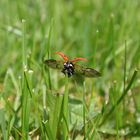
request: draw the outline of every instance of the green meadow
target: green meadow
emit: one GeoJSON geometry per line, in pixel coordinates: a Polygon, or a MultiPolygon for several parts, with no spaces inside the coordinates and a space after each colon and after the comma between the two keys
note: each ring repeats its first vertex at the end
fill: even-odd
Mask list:
{"type": "Polygon", "coordinates": [[[140,0],[74,0],[0,0],[0,139],[3,140],[90,140],[140,140],[140,48],[140,0]],[[75,62],[74,65],[78,64],[85,68],[93,68],[101,73],[101,77],[86,77],[80,73],[69,77],[61,72],[62,69],[52,69],[43,62],[49,59],[54,59],[63,63],[64,59],[54,52],[61,52],[68,56],[70,60],[79,57],[85,58],[89,61],[83,61],[75,62]]]}

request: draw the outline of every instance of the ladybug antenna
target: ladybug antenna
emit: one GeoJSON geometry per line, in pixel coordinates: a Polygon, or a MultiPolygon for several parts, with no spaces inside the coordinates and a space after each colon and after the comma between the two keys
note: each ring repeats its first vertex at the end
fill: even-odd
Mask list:
{"type": "Polygon", "coordinates": [[[61,52],[55,52],[55,54],[57,54],[61,56],[65,61],[68,61],[68,57],[64,54],[61,52]]]}
{"type": "Polygon", "coordinates": [[[70,60],[70,62],[83,61],[89,61],[85,58],[76,58],[72,60],[70,60]]]}

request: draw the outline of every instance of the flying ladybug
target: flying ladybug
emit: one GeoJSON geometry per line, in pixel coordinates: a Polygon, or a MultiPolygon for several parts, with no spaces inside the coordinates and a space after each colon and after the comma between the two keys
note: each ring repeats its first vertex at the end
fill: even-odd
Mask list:
{"type": "Polygon", "coordinates": [[[92,78],[101,76],[101,73],[92,68],[85,67],[77,64],[74,64],[78,61],[87,61],[87,59],[83,58],[76,58],[72,60],[69,60],[69,59],[66,55],[61,52],[56,52],[54,53],[60,55],[63,59],[63,61],[58,60],[50,59],[44,61],[45,64],[54,69],[57,69],[62,70],[60,71],[69,77],[73,76],[74,75],[79,75],[87,77],[91,77],[92,78]]]}

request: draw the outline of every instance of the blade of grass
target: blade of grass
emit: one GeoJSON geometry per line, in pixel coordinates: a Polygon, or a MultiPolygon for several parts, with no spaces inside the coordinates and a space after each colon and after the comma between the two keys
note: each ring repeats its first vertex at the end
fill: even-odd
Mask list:
{"type": "MultiPolygon", "coordinates": [[[[43,122],[43,125],[45,129],[45,131],[49,140],[55,140],[52,132],[48,121],[44,121],[46,122],[43,122]]],[[[44,138],[46,139],[45,135],[44,138]]]]}
{"type": "Polygon", "coordinates": [[[69,123],[69,117],[68,113],[69,115],[68,106],[68,86],[69,80],[68,76],[65,76],[65,92],[63,98],[63,139],[66,140],[68,139],[68,135],[69,127],[68,129],[69,123]]]}
{"type": "Polygon", "coordinates": [[[24,74],[26,85],[30,95],[31,98],[32,96],[32,92],[29,81],[28,77],[25,71],[24,74]]]}
{"type": "Polygon", "coordinates": [[[12,131],[15,119],[15,115],[11,116],[9,123],[8,121],[7,130],[7,140],[11,139],[10,138],[11,132],[12,131]]]}
{"type": "MultiPolygon", "coordinates": [[[[109,97],[111,105],[112,106],[116,105],[117,100],[118,100],[119,95],[120,91],[119,93],[117,86],[117,82],[115,80],[112,84],[112,85],[109,92],[110,92],[109,97]]],[[[116,122],[115,120],[116,124],[115,122],[116,128],[116,139],[118,140],[119,136],[118,133],[119,135],[118,131],[119,133],[119,126],[121,121],[120,121],[122,117],[121,117],[120,113],[121,115],[122,111],[121,106],[118,105],[118,107],[117,105],[115,109],[114,110],[115,117],[114,115],[116,122]],[[119,110],[119,114],[118,112],[119,110]]]]}
{"type": "Polygon", "coordinates": [[[86,136],[85,138],[86,132],[86,114],[85,109],[86,103],[85,99],[86,101],[85,97],[86,99],[86,93],[85,82],[84,80],[83,87],[83,91],[84,89],[83,96],[83,133],[84,137],[83,140],[86,140],[86,136]]]}
{"type": "Polygon", "coordinates": [[[43,139],[46,139],[48,136],[48,139],[50,139],[54,140],[53,135],[49,122],[48,123],[49,118],[46,104],[46,88],[44,84],[42,88],[43,92],[42,90],[43,94],[43,122],[42,123],[45,129],[44,128],[42,135],[43,133],[42,137],[43,135],[43,139]],[[47,137],[45,136],[47,135],[47,137]]]}
{"type": "Polygon", "coordinates": [[[124,85],[124,92],[125,94],[126,82],[126,65],[127,53],[126,46],[127,48],[126,44],[126,40],[125,42],[125,46],[124,57],[125,55],[124,59],[125,57],[124,62],[124,81],[123,79],[124,85]]]}
{"type": "MultiPolygon", "coordinates": [[[[119,125],[120,125],[120,117],[122,116],[118,113],[119,112],[119,109],[120,107],[119,106],[116,106],[116,109],[115,109],[115,117],[116,117],[115,119],[116,119],[116,140],[119,140],[119,125]]],[[[115,104],[118,98],[117,97],[118,96],[117,94],[118,94],[118,91],[117,91],[117,86],[116,86],[117,83],[116,82],[115,80],[113,84],[113,92],[112,93],[114,94],[112,95],[115,98],[113,100],[114,100],[114,104],[113,105],[115,104]],[[114,96],[113,95],[114,95],[114,96]]]]}
{"type": "Polygon", "coordinates": [[[42,95],[43,99],[42,97],[43,101],[43,110],[44,114],[43,112],[43,118],[44,122],[48,120],[47,108],[46,103],[46,89],[45,84],[42,88],[43,96],[42,95]]]}
{"type": "Polygon", "coordinates": [[[56,138],[57,134],[57,131],[59,123],[59,122],[61,119],[61,114],[60,114],[62,111],[62,106],[63,96],[59,95],[56,95],[55,108],[54,107],[53,118],[53,123],[52,127],[54,138],[54,139],[58,139],[56,138]]]}
{"type": "Polygon", "coordinates": [[[96,66],[96,59],[94,58],[98,47],[99,35],[99,30],[97,28],[96,32],[95,41],[95,47],[93,49],[93,55],[92,53],[93,57],[93,66],[96,66]]]}
{"type": "Polygon", "coordinates": [[[95,122],[94,125],[92,123],[92,127],[89,131],[91,132],[91,135],[90,140],[96,139],[95,138],[97,131],[97,127],[102,117],[102,115],[100,114],[98,114],[95,122]]]}
{"type": "MultiPolygon", "coordinates": [[[[47,42],[46,46],[48,46],[44,48],[47,48],[43,51],[47,53],[47,59],[51,58],[50,57],[51,51],[50,53],[51,41],[51,35],[53,24],[53,19],[51,22],[51,26],[50,24],[48,35],[47,42]]],[[[49,89],[52,89],[51,80],[50,74],[50,70],[48,67],[47,72],[48,70],[47,74],[48,82],[47,81],[49,89]]],[[[43,60],[42,62],[44,62],[44,57],[46,57],[46,55],[43,55],[42,61],[43,60]]]]}
{"type": "Polygon", "coordinates": [[[6,123],[5,116],[5,112],[4,108],[1,108],[0,111],[0,124],[2,131],[2,136],[4,140],[7,140],[7,136],[6,123]]]}
{"type": "Polygon", "coordinates": [[[23,66],[22,71],[23,69],[22,76],[21,91],[22,95],[21,100],[22,98],[22,138],[24,139],[28,139],[29,125],[29,118],[30,114],[29,116],[30,110],[30,99],[28,98],[29,96],[28,92],[29,93],[30,93],[27,84],[28,86],[27,80],[25,76],[27,71],[27,62],[26,53],[25,44],[26,46],[25,41],[25,24],[26,22],[23,18],[22,23],[23,27],[22,32],[23,32],[22,45],[22,68],[23,66]]]}
{"type": "Polygon", "coordinates": [[[23,80],[24,83],[22,89],[23,87],[22,92],[22,135],[24,139],[28,139],[29,126],[29,122],[30,110],[30,101],[29,94],[30,94],[28,89],[26,80],[25,79],[26,79],[25,76],[26,75],[24,71],[24,81],[23,80]]]}
{"type": "Polygon", "coordinates": [[[15,112],[13,106],[11,106],[11,105],[7,99],[6,92],[6,86],[7,88],[9,78],[10,78],[12,83],[13,83],[15,89],[16,89],[18,95],[20,93],[17,82],[13,73],[12,69],[9,68],[5,76],[4,83],[4,87],[3,94],[2,95],[7,107],[8,107],[9,111],[11,111],[14,115],[15,112]]]}
{"type": "MultiPolygon", "coordinates": [[[[41,134],[40,132],[41,137],[45,139],[45,135],[44,126],[44,121],[43,123],[42,118],[39,111],[38,110],[37,115],[38,121],[40,126],[40,130],[41,134]]],[[[50,134],[51,134],[51,133],[50,132],[50,134]]],[[[49,136],[48,135],[48,137],[49,137],[49,136]]]]}
{"type": "Polygon", "coordinates": [[[26,43],[25,41],[27,39],[25,37],[26,27],[25,26],[26,20],[22,19],[22,65],[24,69],[27,64],[26,53],[25,44],[26,46],[25,42],[26,43]]]}
{"type": "MultiPolygon", "coordinates": [[[[127,52],[126,47],[126,42],[125,40],[125,45],[124,58],[124,71],[123,84],[124,84],[123,87],[123,94],[125,94],[126,82],[126,67],[127,69],[126,64],[127,55],[126,52],[127,54],[126,50],[127,52]]],[[[125,112],[125,98],[123,101],[123,112],[125,112]]]]}

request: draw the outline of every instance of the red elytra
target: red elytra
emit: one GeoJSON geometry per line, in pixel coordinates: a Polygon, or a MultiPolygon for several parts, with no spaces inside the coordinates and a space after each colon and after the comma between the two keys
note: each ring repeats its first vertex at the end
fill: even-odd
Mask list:
{"type": "Polygon", "coordinates": [[[55,52],[55,54],[57,54],[61,56],[64,60],[66,62],[67,61],[72,62],[83,61],[87,61],[87,59],[85,58],[80,58],[82,57],[78,58],[74,58],[73,60],[69,60],[69,59],[66,55],[61,52],[55,52]]]}

